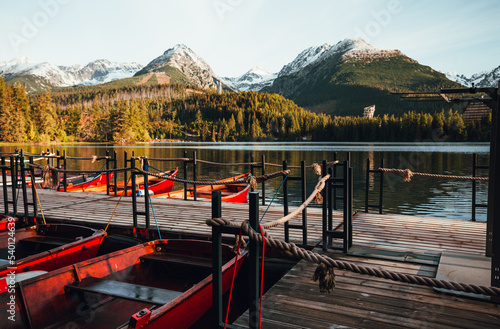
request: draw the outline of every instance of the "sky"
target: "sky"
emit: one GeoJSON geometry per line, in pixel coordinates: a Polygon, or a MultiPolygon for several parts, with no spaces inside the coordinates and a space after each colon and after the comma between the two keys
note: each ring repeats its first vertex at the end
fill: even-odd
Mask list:
{"type": "Polygon", "coordinates": [[[218,76],[229,77],[240,76],[254,66],[259,66],[271,72],[277,72],[306,48],[327,43],[331,45],[344,39],[361,37],[372,46],[389,49],[397,49],[422,64],[443,72],[456,72],[469,76],[475,73],[492,70],[500,65],[500,0],[342,0],[163,0],[30,0],[16,1],[0,0],[0,61],[7,61],[19,56],[26,56],[33,62],[47,62],[57,65],[86,64],[97,59],[107,59],[114,62],[137,62],[145,65],[176,44],[185,44],[205,60],[218,76]]]}

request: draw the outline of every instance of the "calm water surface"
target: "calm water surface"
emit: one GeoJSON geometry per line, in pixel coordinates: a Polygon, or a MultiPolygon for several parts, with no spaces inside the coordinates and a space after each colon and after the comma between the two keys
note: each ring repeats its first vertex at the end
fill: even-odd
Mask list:
{"type": "MultiPolygon", "coordinates": [[[[302,159],[307,165],[324,160],[332,161],[336,151],[338,160],[344,161],[349,151],[354,174],[354,209],[364,210],[366,171],[366,163],[369,158],[374,168],[379,168],[383,158],[385,168],[409,169],[416,172],[451,175],[470,176],[472,172],[472,154],[477,152],[480,164],[487,165],[489,161],[489,143],[339,143],[291,142],[289,143],[167,143],[120,145],[90,145],[66,144],[54,146],[55,150],[66,151],[67,156],[90,157],[94,155],[104,155],[107,150],[117,152],[118,167],[123,167],[124,150],[130,156],[134,151],[137,156],[146,156],[150,158],[183,158],[185,150],[190,158],[195,151],[198,159],[227,163],[240,163],[249,162],[252,156],[259,162],[264,155],[266,163],[282,164],[283,160],[287,160],[289,165],[299,165],[302,159]]],[[[403,182],[401,176],[394,174],[385,174],[383,212],[409,214],[465,220],[471,220],[472,182],[440,178],[413,177],[412,182],[403,182]]],[[[213,180],[248,171],[250,166],[228,167],[213,166],[199,163],[198,168],[198,179],[213,180]]],[[[276,193],[275,203],[282,203],[282,194],[276,192],[281,184],[281,178],[266,183],[266,198],[269,203],[276,193]]],[[[9,152],[22,147],[26,152],[39,153],[48,146],[15,145],[0,147],[0,152],[9,152]]],[[[89,161],[68,161],[68,166],[73,169],[100,169],[104,162],[93,164],[89,161]]],[[[487,203],[487,182],[477,182],[477,203],[487,203]]],[[[378,199],[379,181],[378,177],[370,177],[370,198],[372,204],[378,199]]],[[[181,162],[166,162],[152,161],[151,166],[159,170],[167,170],[177,166],[181,167],[181,162]]],[[[300,204],[299,183],[289,182],[292,203],[296,205],[300,204]]],[[[312,192],[318,177],[309,170],[307,176],[308,193],[312,192]]],[[[486,210],[479,207],[476,218],[482,221],[486,221],[486,210]]],[[[279,168],[267,167],[267,173],[279,170],[279,168]]],[[[481,171],[479,176],[487,176],[487,171],[481,171]]],[[[300,174],[295,171],[292,175],[300,174]]]]}

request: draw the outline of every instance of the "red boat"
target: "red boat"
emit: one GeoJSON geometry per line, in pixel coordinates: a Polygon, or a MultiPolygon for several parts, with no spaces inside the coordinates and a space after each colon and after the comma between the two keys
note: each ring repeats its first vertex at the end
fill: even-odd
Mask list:
{"type": "MultiPolygon", "coordinates": [[[[77,177],[68,179],[68,185],[66,189],[68,191],[80,191],[84,192],[87,188],[97,186],[106,186],[107,182],[107,177],[109,176],[110,184],[114,173],[106,174],[102,174],[100,173],[94,176],[89,176],[81,175],[77,177]]],[[[63,191],[62,181],[58,189],[59,191],[63,191]]]]}
{"type": "Polygon", "coordinates": [[[90,228],[80,226],[64,224],[45,224],[16,230],[14,231],[7,231],[0,233],[0,294],[7,289],[7,281],[6,277],[30,271],[50,271],[91,258],[96,256],[99,248],[107,234],[102,231],[90,228]]]}
{"type": "MultiPolygon", "coordinates": [[[[157,194],[169,192],[173,189],[174,181],[153,176],[148,176],[148,189],[151,194],[157,194]]],[[[102,193],[106,193],[106,186],[105,184],[101,186],[95,186],[86,188],[84,192],[102,193]]],[[[144,178],[141,174],[136,177],[136,187],[138,191],[144,191],[144,178]]],[[[125,187],[125,181],[121,181],[117,183],[117,195],[124,195],[125,187]]],[[[178,172],[178,168],[174,170],[158,174],[167,177],[175,177],[178,172]]],[[[126,196],[132,196],[131,184],[132,183],[128,182],[126,196]]],[[[110,193],[112,192],[114,195],[114,188],[110,187],[110,193]]]]}
{"type": "Polygon", "coordinates": [[[3,232],[8,230],[12,227],[14,227],[15,223],[18,219],[14,217],[11,217],[6,215],[0,214],[0,232],[3,232]]]}
{"type": "MultiPolygon", "coordinates": [[[[12,309],[12,321],[6,318],[11,314],[2,310],[0,314],[0,323],[7,324],[7,328],[26,328],[28,323],[31,328],[129,328],[160,329],[173,328],[177,329],[188,328],[212,306],[212,274],[211,243],[206,241],[186,240],[157,240],[118,251],[19,282],[17,287],[12,309]]],[[[223,264],[222,273],[223,291],[229,289],[234,267],[238,270],[245,255],[236,261],[230,246],[223,245],[223,264]]],[[[0,297],[0,306],[5,308],[9,301],[3,293],[0,297]]]]}
{"type": "MultiPolygon", "coordinates": [[[[250,184],[246,183],[242,183],[240,184],[210,185],[197,185],[196,190],[197,198],[202,199],[211,200],[212,191],[217,190],[221,191],[221,202],[244,203],[248,203],[247,198],[250,188],[250,184]]],[[[153,195],[153,197],[162,198],[169,198],[184,199],[184,189],[167,193],[153,195]]],[[[218,182],[232,182],[244,178],[250,174],[242,174],[236,176],[217,181],[218,182]]],[[[187,196],[190,200],[194,198],[194,188],[187,188],[187,196]]]]}

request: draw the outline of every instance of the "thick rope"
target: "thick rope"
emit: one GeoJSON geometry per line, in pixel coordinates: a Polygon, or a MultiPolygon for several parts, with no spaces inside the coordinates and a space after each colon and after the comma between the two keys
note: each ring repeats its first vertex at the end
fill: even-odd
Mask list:
{"type": "Polygon", "coordinates": [[[400,169],[382,168],[378,168],[378,170],[385,172],[389,172],[402,174],[405,182],[409,182],[413,176],[435,177],[438,178],[456,179],[461,180],[474,180],[487,181],[490,179],[487,177],[481,177],[461,176],[449,175],[433,174],[414,172],[408,169],[400,169]]]}
{"type": "Polygon", "coordinates": [[[325,182],[330,178],[330,174],[320,178],[315,188],[308,198],[305,201],[302,205],[292,212],[278,220],[268,223],[263,224],[264,229],[267,229],[281,225],[290,220],[296,216],[304,210],[309,204],[312,200],[316,199],[316,195],[322,191],[325,186],[325,182]]]}
{"type": "MultiPolygon", "coordinates": [[[[438,288],[490,296],[500,296],[500,288],[494,287],[479,286],[475,285],[453,282],[415,275],[404,274],[370,267],[360,266],[354,263],[332,259],[331,257],[301,248],[292,243],[287,243],[283,241],[273,239],[266,230],[264,232],[265,242],[267,247],[282,250],[288,256],[306,260],[318,264],[322,263],[331,268],[334,267],[343,270],[347,270],[355,273],[373,276],[390,280],[434,287],[438,288]]],[[[242,228],[244,233],[249,236],[251,240],[261,243],[263,240],[261,235],[253,230],[251,228],[247,222],[242,222],[242,228]]],[[[218,218],[207,220],[208,226],[232,225],[231,221],[218,218]]],[[[320,282],[320,286],[328,287],[328,283],[320,282]]]]}

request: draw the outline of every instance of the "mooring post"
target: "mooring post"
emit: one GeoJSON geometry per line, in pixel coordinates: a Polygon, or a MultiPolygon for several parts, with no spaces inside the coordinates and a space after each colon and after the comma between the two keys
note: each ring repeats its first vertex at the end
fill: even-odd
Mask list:
{"type": "MultiPolygon", "coordinates": [[[[380,171],[380,189],[379,210],[379,214],[382,214],[383,202],[383,194],[384,176],[384,171],[380,171]]],[[[382,157],[380,168],[384,168],[384,160],[382,157]]]]}
{"type": "MultiPolygon", "coordinates": [[[[146,226],[147,237],[149,238],[150,215],[150,204],[149,189],[148,182],[149,176],[148,174],[144,174],[144,183],[143,187],[144,189],[145,205],[145,209],[144,213],[146,226]]],[[[148,172],[149,170],[149,166],[148,161],[146,157],[144,157],[143,160],[143,171],[148,172]]]]}
{"type": "MultiPolygon", "coordinates": [[[[349,213],[348,220],[349,220],[348,227],[348,248],[352,247],[353,235],[353,228],[352,224],[353,220],[353,168],[349,166],[348,173],[348,200],[346,201],[348,204],[349,213]]],[[[347,163],[350,164],[349,160],[347,163]]]]}
{"type": "Polygon", "coordinates": [[[16,198],[17,193],[16,193],[18,181],[17,178],[17,155],[18,157],[17,153],[15,156],[10,156],[11,177],[12,198],[13,210],[14,216],[17,216],[17,196],[16,198]]]}
{"type": "Polygon", "coordinates": [[[27,187],[26,182],[25,162],[24,161],[24,152],[25,151],[21,150],[19,158],[20,160],[20,172],[21,186],[23,198],[23,202],[24,216],[27,217],[29,212],[28,207],[27,187]]]}
{"type": "Polygon", "coordinates": [[[67,178],[67,171],[66,173],[67,167],[67,161],[66,150],[63,150],[63,170],[64,168],[63,177],[63,186],[65,193],[67,190],[67,185],[68,187],[67,178]]]}
{"type": "MultiPolygon", "coordinates": [[[[327,181],[325,187],[328,191],[328,200],[324,200],[323,202],[327,202],[328,206],[328,223],[327,227],[328,231],[329,232],[333,231],[333,210],[334,206],[333,205],[335,201],[332,202],[332,199],[335,200],[336,196],[335,192],[337,188],[332,187],[333,183],[331,182],[335,180],[334,171],[335,173],[335,166],[332,170],[332,168],[328,168],[328,173],[331,177],[327,181]]],[[[328,233],[328,237],[327,241],[328,247],[332,247],[332,235],[328,233]]]]}
{"type": "MultiPolygon", "coordinates": [[[[117,176],[118,174],[116,170],[117,168],[117,153],[115,150],[113,153],[113,163],[114,161],[113,169],[115,169],[115,171],[113,173],[113,182],[114,194],[116,197],[117,193],[117,176]]],[[[107,176],[111,175],[108,173],[106,173],[107,176]]],[[[125,185],[126,183],[126,179],[125,181],[125,185]]]]}
{"type": "MultiPolygon", "coordinates": [[[[124,178],[124,192],[123,190],[124,195],[127,195],[128,185],[128,170],[126,170],[123,172],[124,178]]],[[[127,168],[128,166],[128,152],[126,151],[124,151],[124,168],[127,168]]],[[[115,173],[115,177],[117,174],[118,173],[115,173]]],[[[116,193],[115,194],[116,196],[116,193]]]]}
{"type": "MultiPolygon", "coordinates": [[[[249,275],[250,287],[250,295],[249,318],[249,325],[254,324],[256,327],[259,322],[259,300],[260,282],[259,275],[260,277],[259,265],[260,243],[256,241],[250,241],[249,255],[250,271],[249,275]]],[[[259,192],[249,192],[249,224],[252,229],[260,233],[259,224],[259,192]]]]}
{"type": "MultiPolygon", "coordinates": [[[[34,212],[33,213],[33,217],[36,217],[38,214],[38,204],[36,199],[37,191],[36,193],[35,171],[34,167],[30,166],[28,170],[30,174],[31,187],[32,195],[32,204],[34,212]]],[[[34,164],[34,157],[30,155],[29,159],[29,163],[32,165],[34,164]]]]}

